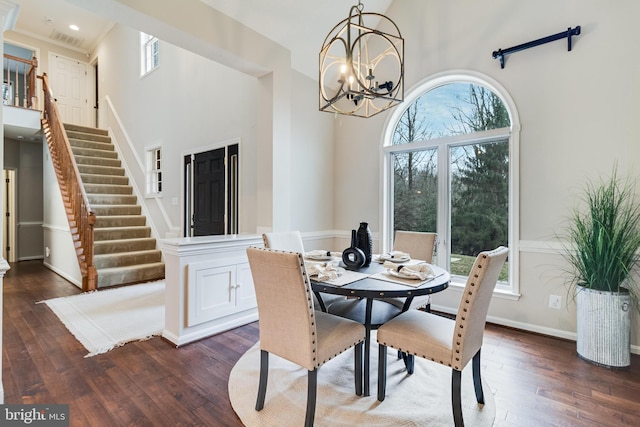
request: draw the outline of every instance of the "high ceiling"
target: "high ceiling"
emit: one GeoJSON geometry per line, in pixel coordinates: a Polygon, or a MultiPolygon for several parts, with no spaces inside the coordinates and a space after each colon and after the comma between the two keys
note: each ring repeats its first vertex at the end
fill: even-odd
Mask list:
{"type": "MultiPolygon", "coordinates": [[[[351,6],[357,4],[357,0],[310,1],[292,0],[199,0],[229,16],[289,49],[292,53],[292,67],[297,70],[313,78],[317,78],[318,55],[325,37],[336,24],[348,16],[351,6]]],[[[91,52],[114,24],[96,15],[63,0],[22,0],[15,31],[85,53],[91,52]],[[76,31],[68,28],[73,23],[80,28],[76,31]]],[[[363,0],[364,12],[385,13],[392,0],[363,0]]],[[[177,0],[156,0],[161,5],[163,1],[179,1],[177,0]]]]}
{"type": "Polygon", "coordinates": [[[22,0],[15,28],[16,32],[23,34],[84,53],[90,52],[114,24],[92,13],[61,0],[22,0]],[[80,30],[74,31],[68,27],[73,24],[77,25],[80,30]]]}

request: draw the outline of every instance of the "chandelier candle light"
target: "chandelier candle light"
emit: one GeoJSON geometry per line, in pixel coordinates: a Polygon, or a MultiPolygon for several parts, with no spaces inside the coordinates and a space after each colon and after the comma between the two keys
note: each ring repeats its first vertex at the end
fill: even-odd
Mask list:
{"type": "Polygon", "coordinates": [[[349,17],[337,24],[326,37],[319,55],[319,109],[323,111],[362,117],[371,117],[402,102],[404,98],[404,41],[396,24],[384,15],[376,13],[364,13],[362,2],[351,7],[349,17]]]}

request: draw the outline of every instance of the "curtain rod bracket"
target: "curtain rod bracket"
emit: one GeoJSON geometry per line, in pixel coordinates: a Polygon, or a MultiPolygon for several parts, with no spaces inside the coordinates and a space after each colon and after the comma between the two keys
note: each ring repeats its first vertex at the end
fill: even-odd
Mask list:
{"type": "Polygon", "coordinates": [[[577,26],[574,28],[569,27],[566,31],[532,41],[515,46],[505,49],[500,49],[493,51],[492,55],[494,59],[499,59],[502,70],[505,65],[505,55],[507,55],[518,51],[523,50],[561,39],[566,37],[568,40],[568,51],[572,51],[572,36],[580,35],[581,31],[581,26],[577,26]]]}

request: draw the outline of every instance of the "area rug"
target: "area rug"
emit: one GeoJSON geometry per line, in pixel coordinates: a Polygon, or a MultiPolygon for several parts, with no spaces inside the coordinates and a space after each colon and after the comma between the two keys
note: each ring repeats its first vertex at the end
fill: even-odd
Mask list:
{"type": "Polygon", "coordinates": [[[164,327],[165,301],[165,281],[154,282],[86,293],[43,301],[54,312],[67,328],[89,352],[85,357],[88,357],[103,353],[132,341],[144,340],[160,334],[164,327]]]}
{"type": "MultiPolygon", "coordinates": [[[[382,402],[377,401],[377,344],[373,342],[371,354],[371,396],[356,397],[353,380],[353,350],[347,351],[319,368],[315,426],[322,426],[420,426],[454,426],[451,405],[451,369],[420,358],[415,358],[415,373],[407,376],[403,361],[398,359],[396,350],[389,349],[388,357],[386,399],[382,402]]],[[[258,343],[244,354],[230,372],[228,391],[233,409],[246,426],[300,426],[304,424],[307,383],[307,370],[271,354],[267,391],[264,408],[260,411],[254,410],[258,386],[260,352],[258,343]]],[[[491,426],[495,418],[495,404],[491,388],[483,381],[485,405],[478,405],[475,398],[470,362],[462,375],[462,400],[465,425],[477,427],[491,426]]]]}

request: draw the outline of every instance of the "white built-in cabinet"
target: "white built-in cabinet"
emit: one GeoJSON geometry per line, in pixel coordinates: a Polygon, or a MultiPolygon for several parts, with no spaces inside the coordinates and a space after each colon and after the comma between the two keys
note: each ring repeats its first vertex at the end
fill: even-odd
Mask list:
{"type": "Polygon", "coordinates": [[[256,297],[249,265],[246,261],[246,257],[237,257],[235,258],[225,258],[197,263],[192,263],[187,266],[187,289],[188,319],[187,326],[193,326],[206,322],[231,315],[238,312],[256,307],[256,297]]]}
{"type": "Polygon", "coordinates": [[[254,286],[245,250],[251,246],[263,247],[261,235],[229,235],[227,236],[207,236],[187,238],[167,239],[161,241],[165,264],[166,287],[165,306],[165,327],[161,336],[178,346],[216,334],[254,321],[258,319],[257,305],[254,286]]]}

